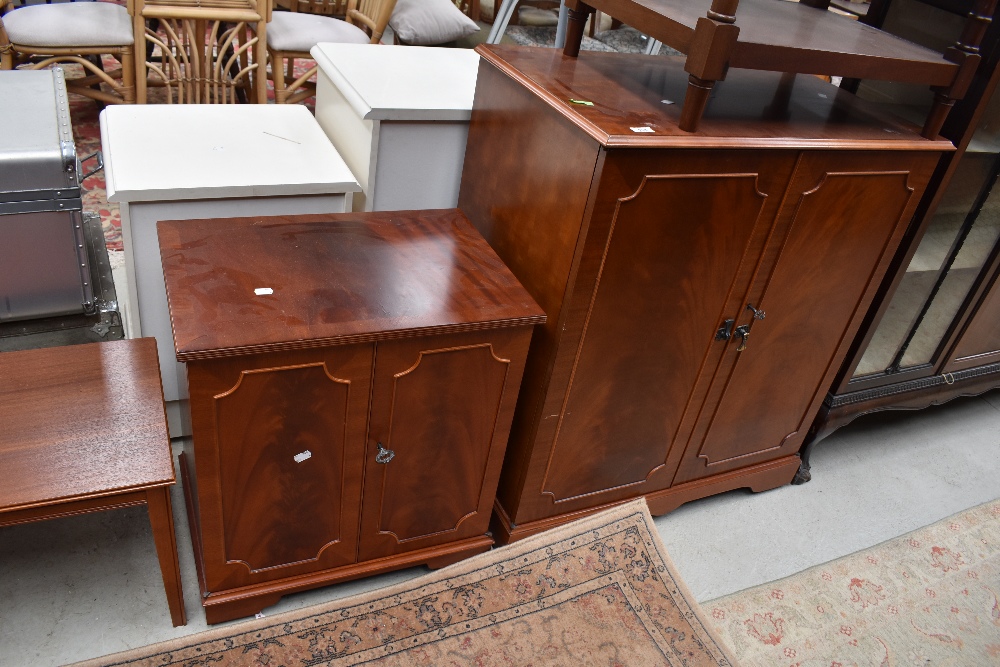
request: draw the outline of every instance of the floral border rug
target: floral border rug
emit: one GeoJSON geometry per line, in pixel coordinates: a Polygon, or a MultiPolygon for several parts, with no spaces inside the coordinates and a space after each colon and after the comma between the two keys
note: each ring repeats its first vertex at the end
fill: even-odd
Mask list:
{"type": "Polygon", "coordinates": [[[988,503],[874,547],[807,570],[787,578],[704,603],[714,627],[744,667],[984,667],[1000,664],[1000,500],[988,503]]]}
{"type": "Polygon", "coordinates": [[[620,506],[475,557],[399,585],[262,620],[252,621],[84,663],[77,667],[148,666],[279,666],[331,665],[514,667],[544,666],[577,667],[735,667],[666,554],[643,499],[620,506]]]}

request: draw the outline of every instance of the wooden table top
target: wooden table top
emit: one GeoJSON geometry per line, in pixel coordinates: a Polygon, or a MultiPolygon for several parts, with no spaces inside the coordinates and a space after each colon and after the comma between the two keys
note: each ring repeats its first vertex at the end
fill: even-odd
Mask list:
{"type": "Polygon", "coordinates": [[[557,49],[484,45],[476,47],[482,57],[516,80],[523,81],[529,90],[606,147],[721,148],[782,148],[801,149],[846,148],[880,150],[954,150],[949,141],[922,139],[919,127],[896,117],[812,75],[786,75],[771,71],[731,70],[726,80],[717,83],[697,132],[684,132],[677,127],[688,82],[682,57],[652,57],[639,54],[581,52],[578,58],[567,58],[557,49]]]}
{"type": "MultiPolygon", "coordinates": [[[[941,54],[838,14],[783,0],[741,0],[736,15],[736,25],[740,30],[738,41],[730,62],[731,67],[820,74],[941,85],[948,85],[955,75],[956,65],[947,61],[941,54]]],[[[711,6],[711,0],[587,0],[587,4],[601,10],[684,53],[689,53],[697,20],[705,17],[711,6]]]]}
{"type": "Polygon", "coordinates": [[[545,315],[460,211],[451,210],[285,216],[160,222],[157,226],[177,358],[181,361],[497,327],[544,323],[545,315]]]}
{"type": "Polygon", "coordinates": [[[22,509],[172,484],[175,480],[165,418],[155,339],[148,338],[0,353],[0,512],[22,509]]]}

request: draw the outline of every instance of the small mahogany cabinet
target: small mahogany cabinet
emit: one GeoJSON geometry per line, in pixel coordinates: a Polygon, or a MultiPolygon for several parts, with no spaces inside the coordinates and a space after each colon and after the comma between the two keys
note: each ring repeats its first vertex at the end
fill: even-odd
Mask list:
{"type": "Polygon", "coordinates": [[[921,138],[917,127],[889,117],[815,77],[735,70],[717,87],[698,132],[684,133],[676,126],[687,80],[682,61],[668,58],[585,52],[574,60],[554,50],[484,46],[458,205],[549,316],[534,334],[495,507],[495,529],[501,542],[518,538],[623,499],[645,495],[654,514],[662,514],[689,500],[740,487],[761,491],[790,482],[799,466],[799,448],[932,172],[948,142],[921,138]]]}
{"type": "Polygon", "coordinates": [[[158,230],[177,358],[187,364],[193,439],[182,454],[182,471],[203,599],[209,624],[254,613],[287,593],[420,563],[437,567],[491,547],[490,515],[533,324],[545,321],[543,313],[460,212],[447,210],[160,222],[158,230]]]}

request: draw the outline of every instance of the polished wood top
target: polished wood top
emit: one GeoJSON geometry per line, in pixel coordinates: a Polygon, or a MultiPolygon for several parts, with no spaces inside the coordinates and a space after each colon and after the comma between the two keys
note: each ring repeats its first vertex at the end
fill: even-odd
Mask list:
{"type": "Polygon", "coordinates": [[[284,216],[159,222],[158,230],[177,358],[181,361],[504,326],[527,325],[544,322],[545,315],[460,211],[452,210],[284,216]]]}
{"type": "Polygon", "coordinates": [[[0,353],[0,512],[5,512],[173,484],[175,478],[167,432],[155,339],[145,338],[80,345],[0,353]]]}
{"type": "Polygon", "coordinates": [[[557,49],[482,45],[476,48],[485,60],[518,81],[604,146],[630,146],[688,148],[825,148],[887,150],[953,150],[949,141],[922,139],[917,126],[897,118],[816,77],[747,70],[731,70],[726,80],[718,83],[697,132],[680,131],[678,123],[688,81],[683,58],[653,57],[637,54],[582,52],[578,58],[566,57],[557,49]],[[591,102],[593,106],[569,101],[591,102]]]}
{"type": "MultiPolygon", "coordinates": [[[[730,62],[731,67],[808,73],[942,85],[950,84],[957,66],[936,52],[835,13],[784,0],[741,0],[736,15],[736,24],[740,30],[738,40],[730,62]]],[[[697,20],[705,16],[713,3],[709,0],[586,0],[588,4],[640,29],[645,33],[684,53],[689,53],[697,20]]]]}

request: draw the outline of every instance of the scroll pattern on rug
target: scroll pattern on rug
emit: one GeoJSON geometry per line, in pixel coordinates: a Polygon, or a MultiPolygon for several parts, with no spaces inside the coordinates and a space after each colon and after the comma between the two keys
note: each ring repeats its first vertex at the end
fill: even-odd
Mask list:
{"type": "Polygon", "coordinates": [[[588,665],[614,667],[736,667],[711,632],[699,607],[675,572],[655,530],[644,501],[639,500],[578,521],[391,588],[262,621],[254,621],[83,664],[90,666],[236,666],[376,665],[387,667],[447,665],[468,666],[588,665]]]}

